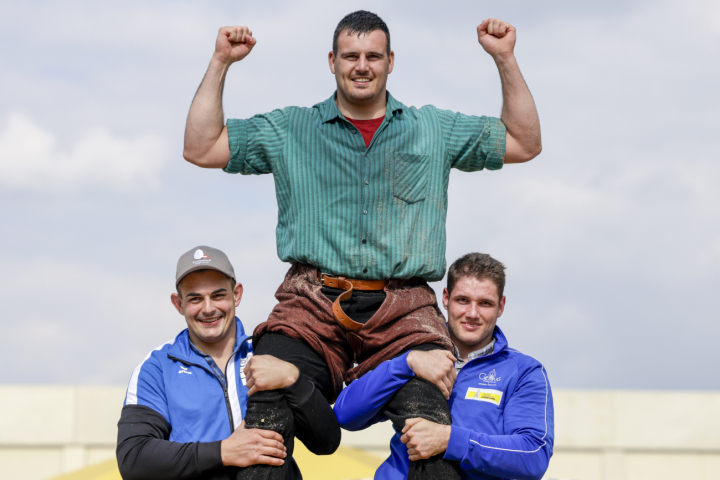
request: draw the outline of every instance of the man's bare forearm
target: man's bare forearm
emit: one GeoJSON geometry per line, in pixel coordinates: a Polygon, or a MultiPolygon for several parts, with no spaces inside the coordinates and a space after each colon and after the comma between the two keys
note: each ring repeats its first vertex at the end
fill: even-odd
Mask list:
{"type": "Polygon", "coordinates": [[[226,75],[231,64],[241,60],[249,54],[256,43],[251,31],[246,26],[235,26],[231,27],[223,27],[219,30],[213,55],[208,69],[192,102],[186,124],[183,155],[186,160],[201,167],[212,168],[224,168],[230,159],[227,131],[224,125],[222,98],[226,75]]]}
{"type": "Polygon", "coordinates": [[[533,98],[523,78],[514,55],[514,49],[516,38],[516,29],[511,25],[501,20],[491,18],[483,21],[477,28],[479,42],[483,48],[495,61],[501,78],[503,97],[503,107],[501,117],[507,129],[505,154],[504,163],[516,163],[528,161],[538,155],[541,151],[540,128],[538,115],[533,98]]]}
{"type": "Polygon", "coordinates": [[[529,160],[538,155],[542,149],[539,117],[537,111],[534,100],[521,73],[516,59],[514,55],[496,57],[495,60],[501,79],[503,98],[503,104],[501,118],[507,129],[508,134],[519,148],[510,150],[511,158],[506,157],[506,163],[521,162],[529,160]]]}
{"type": "Polygon", "coordinates": [[[222,98],[225,80],[230,64],[222,62],[214,54],[207,71],[195,95],[191,104],[186,124],[184,144],[184,156],[186,160],[196,165],[203,166],[203,160],[217,142],[224,130],[224,118],[222,102],[222,98]]]}

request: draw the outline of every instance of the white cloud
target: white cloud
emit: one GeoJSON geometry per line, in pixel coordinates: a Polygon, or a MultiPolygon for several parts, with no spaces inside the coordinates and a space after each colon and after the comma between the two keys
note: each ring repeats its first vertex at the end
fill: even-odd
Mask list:
{"type": "Polygon", "coordinates": [[[167,153],[166,142],[158,136],[146,135],[131,139],[118,138],[103,128],[97,127],[86,131],[70,149],[64,150],[58,144],[56,135],[33,122],[25,113],[16,112],[9,115],[5,130],[0,133],[0,183],[17,188],[62,190],[89,185],[131,190],[136,185],[152,185],[157,183],[157,177],[163,166],[167,153]]]}

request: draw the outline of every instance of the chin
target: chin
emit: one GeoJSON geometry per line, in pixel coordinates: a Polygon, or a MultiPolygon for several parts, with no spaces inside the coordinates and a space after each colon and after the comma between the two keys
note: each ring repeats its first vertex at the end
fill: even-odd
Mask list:
{"type": "Polygon", "coordinates": [[[346,97],[349,102],[354,103],[360,104],[370,102],[377,96],[374,92],[358,91],[351,91],[346,93],[346,97]]]}
{"type": "Polygon", "coordinates": [[[458,341],[464,345],[469,348],[473,348],[483,342],[486,337],[482,336],[475,335],[469,334],[465,332],[460,332],[454,331],[453,333],[455,337],[458,341]]]}

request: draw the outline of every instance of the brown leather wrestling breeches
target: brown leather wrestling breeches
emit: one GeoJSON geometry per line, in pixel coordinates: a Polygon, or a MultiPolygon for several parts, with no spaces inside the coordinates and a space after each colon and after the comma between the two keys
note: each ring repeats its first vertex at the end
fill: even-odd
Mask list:
{"type": "Polygon", "coordinates": [[[274,308],[267,321],[259,325],[254,332],[257,337],[267,332],[281,333],[289,337],[303,339],[326,361],[331,372],[335,394],[332,403],[343,387],[343,381],[348,383],[375,368],[382,362],[393,358],[411,347],[423,344],[436,344],[451,351],[453,347],[448,335],[445,318],[439,310],[435,294],[423,279],[416,278],[405,280],[391,279],[385,288],[386,298],[375,314],[358,330],[350,330],[342,326],[333,315],[332,302],[322,293],[317,268],[306,265],[294,263],[275,295],[279,302],[274,308]]]}

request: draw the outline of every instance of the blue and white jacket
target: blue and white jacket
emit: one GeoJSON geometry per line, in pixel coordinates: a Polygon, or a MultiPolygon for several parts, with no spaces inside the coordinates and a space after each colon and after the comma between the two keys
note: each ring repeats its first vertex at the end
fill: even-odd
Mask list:
{"type": "MultiPolygon", "coordinates": [[[[226,387],[213,373],[206,360],[191,347],[187,329],[182,331],[176,338],[152,351],[133,372],[118,425],[118,444],[116,452],[120,472],[123,480],[174,480],[182,478],[194,478],[205,480],[229,480],[237,477],[237,467],[224,466],[222,461],[221,442],[240,426],[246,414],[248,391],[243,369],[253,354],[253,348],[240,320],[236,318],[237,335],[234,353],[227,364],[225,373],[226,387]]],[[[305,375],[300,374],[295,384],[282,388],[284,396],[293,412],[296,424],[299,428],[296,433],[310,450],[317,454],[330,454],[336,450],[340,441],[340,430],[333,412],[322,394],[305,375]],[[336,430],[337,434],[327,434],[336,430]]],[[[301,477],[293,458],[286,458],[286,465],[291,465],[286,478],[293,480],[301,477]]]]}
{"type": "Polygon", "coordinates": [[[226,369],[227,389],[222,385],[212,372],[206,360],[191,349],[188,329],[184,330],[173,340],[150,352],[143,362],[135,368],[128,387],[124,405],[138,405],[148,407],[161,415],[172,428],[169,440],[176,442],[211,442],[225,439],[240,425],[245,415],[248,395],[243,368],[252,355],[252,346],[240,320],[236,317],[237,338],[233,355],[228,362],[226,369]],[[218,414],[225,411],[227,415],[218,414]]]}
{"type": "MultiPolygon", "coordinates": [[[[452,417],[451,435],[444,458],[460,462],[463,479],[542,479],[553,451],[554,430],[552,393],[544,367],[537,360],[509,347],[502,331],[496,326],[494,333],[496,341],[493,354],[472,359],[459,372],[449,400],[452,417]]],[[[346,387],[335,403],[335,412],[341,427],[352,431],[359,430],[386,419],[381,410],[398,389],[415,376],[407,363],[407,353],[383,364],[346,387]]],[[[406,446],[400,440],[400,434],[396,432],[391,441],[391,455],[377,470],[374,478],[384,480],[407,479],[409,460],[406,446]]]]}

